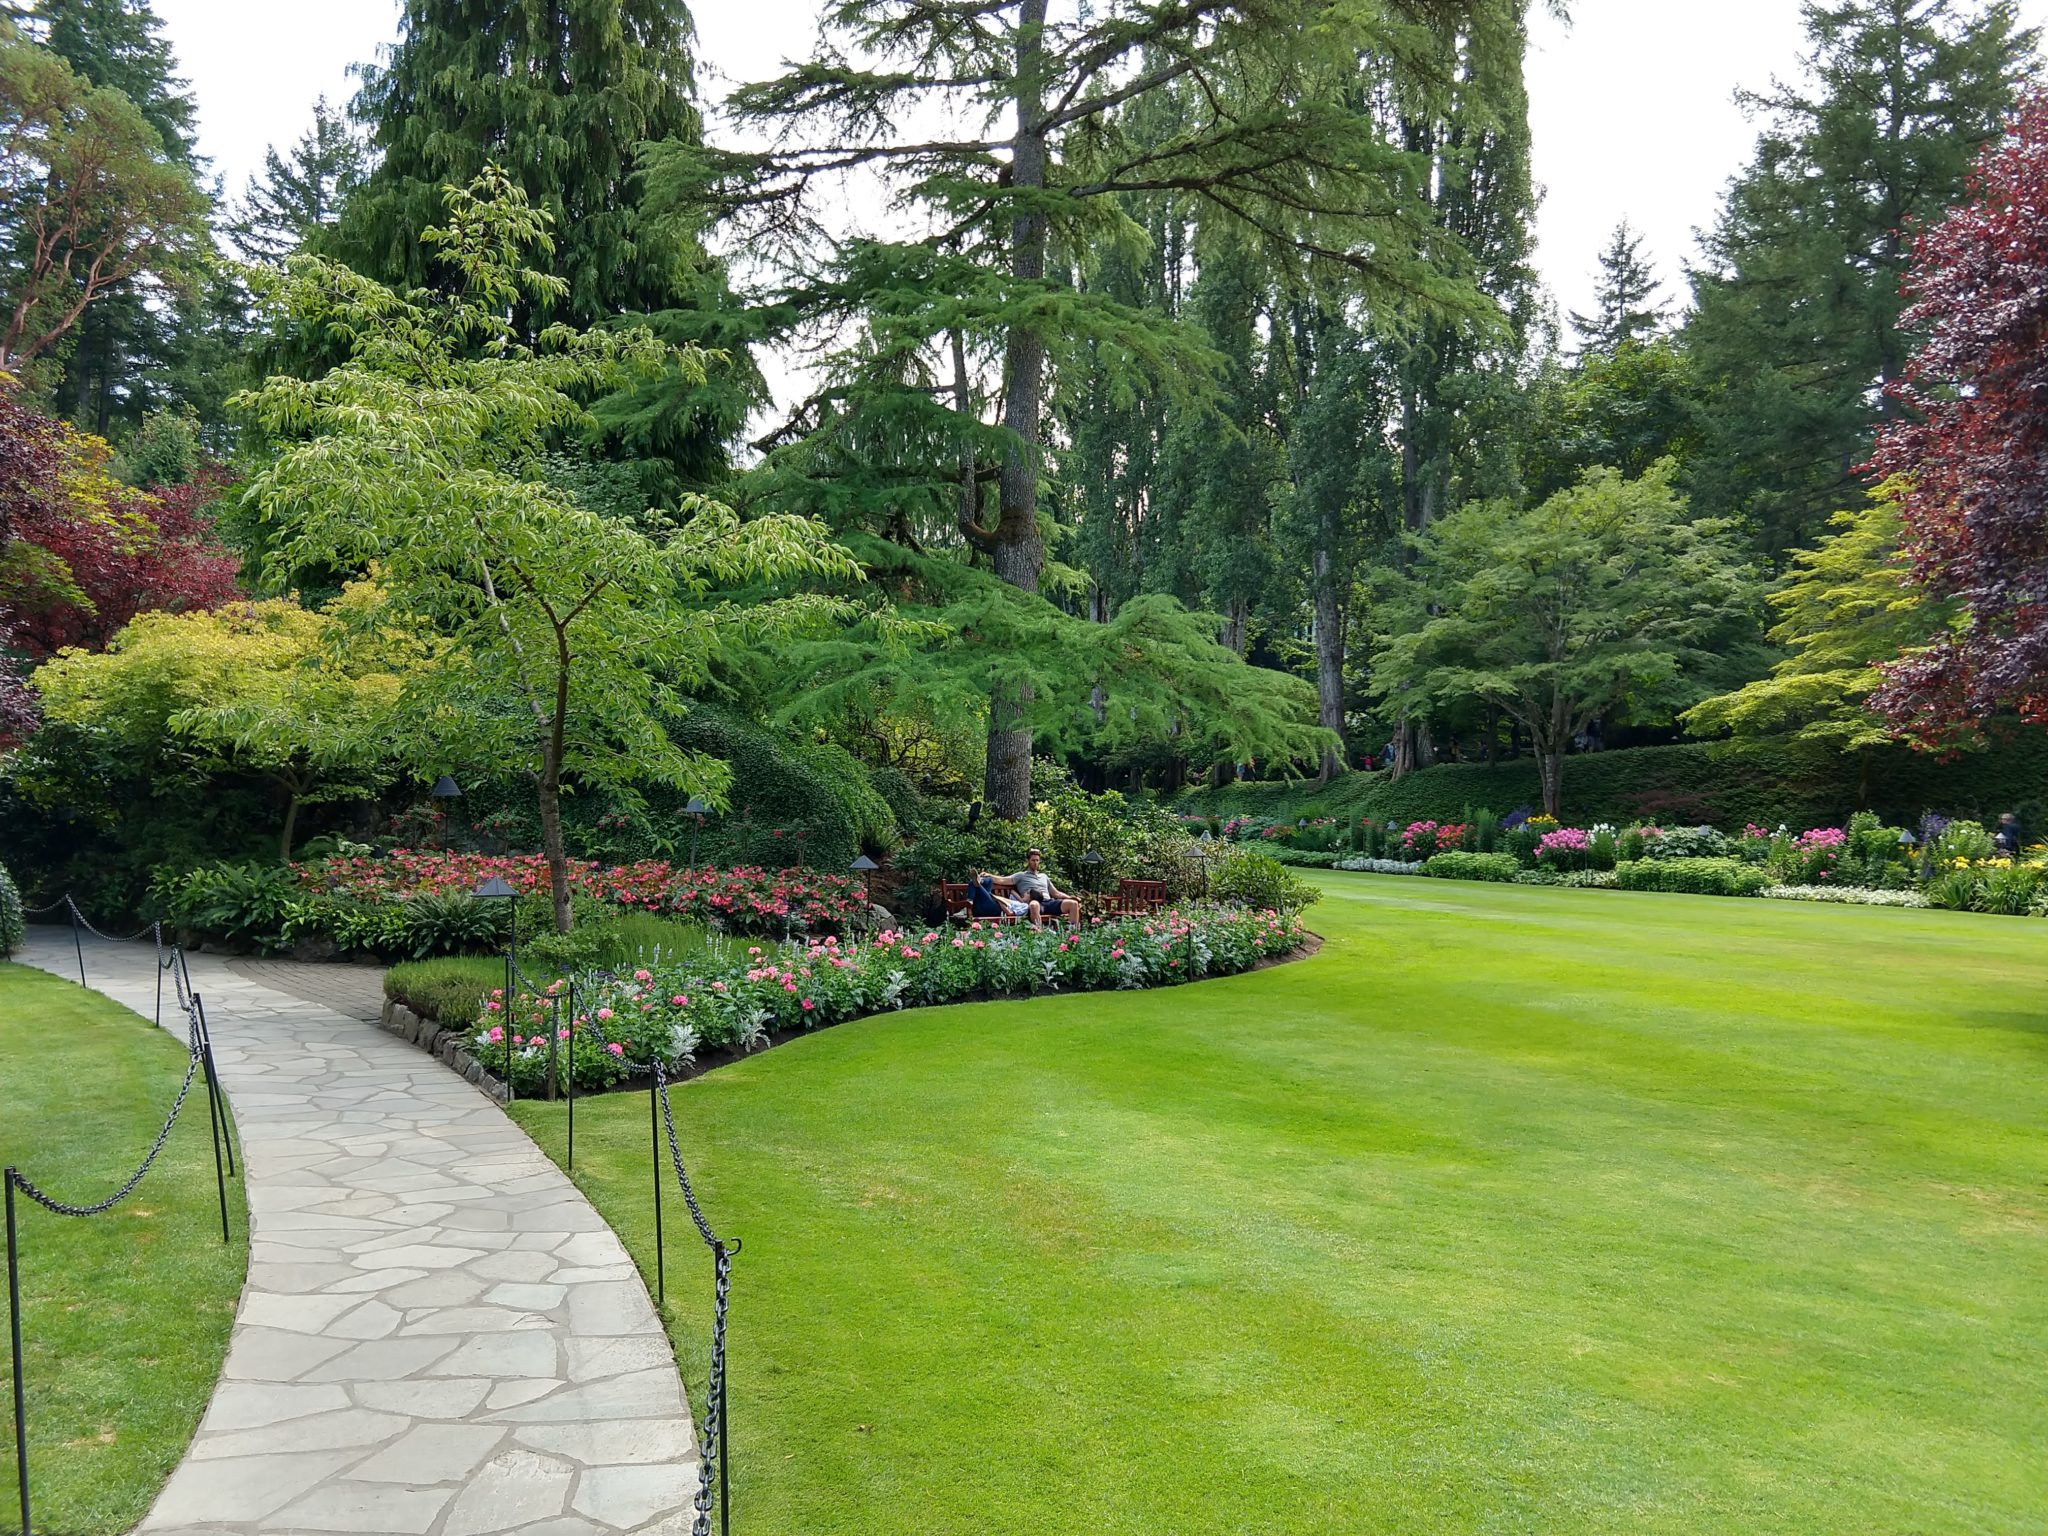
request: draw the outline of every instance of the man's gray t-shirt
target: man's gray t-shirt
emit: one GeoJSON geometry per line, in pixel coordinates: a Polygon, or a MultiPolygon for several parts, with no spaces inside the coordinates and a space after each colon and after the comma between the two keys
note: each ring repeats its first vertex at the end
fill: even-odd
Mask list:
{"type": "Polygon", "coordinates": [[[1045,902],[1051,898],[1052,887],[1048,876],[1044,873],[1025,870],[1012,875],[1009,879],[1020,898],[1045,902]]]}

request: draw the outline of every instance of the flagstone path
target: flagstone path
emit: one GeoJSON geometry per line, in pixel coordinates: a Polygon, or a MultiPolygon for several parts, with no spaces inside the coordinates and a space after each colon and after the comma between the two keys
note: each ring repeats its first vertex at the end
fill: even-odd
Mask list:
{"type": "MultiPolygon", "coordinates": [[[[640,1278],[618,1240],[575,1187],[489,1099],[428,1055],[362,1021],[262,985],[217,957],[191,956],[192,983],[205,1002],[219,1072],[240,1130],[251,1228],[249,1272],[222,1377],[193,1442],[137,1536],[282,1536],[286,1533],[376,1533],[380,1536],[614,1536],[688,1533],[699,1472],[694,1437],[671,1349],[640,1278]]],[[[155,1001],[155,957],[149,946],[88,943],[84,957],[92,986],[148,1017],[155,1001]]],[[[33,929],[23,960],[62,975],[77,973],[68,930],[33,929]]]]}

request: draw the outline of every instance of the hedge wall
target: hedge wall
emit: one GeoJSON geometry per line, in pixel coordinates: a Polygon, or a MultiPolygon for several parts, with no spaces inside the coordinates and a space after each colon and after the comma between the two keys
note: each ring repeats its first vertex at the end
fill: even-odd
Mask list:
{"type": "MultiPolygon", "coordinates": [[[[1733,830],[1746,822],[1799,827],[1838,825],[1857,809],[1875,809],[1891,823],[1911,825],[1927,810],[1994,820],[2000,811],[2015,810],[2031,834],[2048,833],[2048,735],[2034,731],[1998,747],[1945,760],[1898,746],[1844,755],[1796,742],[1678,744],[1573,756],[1565,764],[1561,813],[1567,822],[1583,824],[1651,819],[1670,825],[1705,823],[1733,830]]],[[[1305,815],[1396,820],[1456,820],[1470,808],[1487,807],[1501,813],[1541,803],[1536,764],[1527,759],[1507,763],[1442,765],[1395,780],[1385,773],[1353,773],[1325,787],[1309,781],[1243,784],[1190,791],[1177,802],[1183,811],[1289,820],[1305,815]]]]}

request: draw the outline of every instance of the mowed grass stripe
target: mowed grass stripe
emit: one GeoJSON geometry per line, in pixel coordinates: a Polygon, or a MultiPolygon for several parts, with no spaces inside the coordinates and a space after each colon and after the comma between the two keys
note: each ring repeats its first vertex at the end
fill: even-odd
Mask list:
{"type": "MultiPolygon", "coordinates": [[[[675,1102],[708,1208],[747,1243],[736,1278],[733,1402],[746,1523],[773,1532],[2026,1532],[2048,1511],[2048,1391],[2037,1379],[2048,1323],[2048,948],[2038,924],[1944,914],[1330,876],[1312,921],[1329,940],[1316,960],[1186,989],[911,1012],[824,1031],[676,1090],[675,1102]]],[[[652,1273],[645,1099],[579,1105],[578,1175],[652,1273]]],[[[701,1389],[709,1265],[671,1225],[671,1323],[693,1385],[701,1389]]],[[[561,1109],[529,1103],[518,1114],[558,1154],[561,1109]]]]}
{"type": "MultiPolygon", "coordinates": [[[[229,1186],[232,1246],[221,1243],[212,1144],[203,1085],[196,1082],[173,1134],[140,1188],[109,1213],[90,1218],[59,1218],[16,1195],[22,1251],[23,1322],[35,1531],[48,1536],[110,1536],[135,1525],[183,1454],[218,1378],[246,1269],[246,1223],[238,1184],[229,1186]]],[[[0,964],[0,1164],[16,1165],[55,1199],[92,1204],[118,1188],[147,1152],[184,1076],[186,1053],[180,1041],[100,994],[23,965],[0,964]]],[[[15,1465],[10,1403],[0,1461],[0,1510],[15,1511],[15,1465]]]]}

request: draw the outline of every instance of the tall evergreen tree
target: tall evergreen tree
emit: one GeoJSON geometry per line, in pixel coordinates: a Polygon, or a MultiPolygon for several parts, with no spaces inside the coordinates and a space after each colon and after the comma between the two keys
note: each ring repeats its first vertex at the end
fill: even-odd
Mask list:
{"type": "Polygon", "coordinates": [[[1573,311],[1569,320],[1581,339],[1581,353],[1594,353],[1612,357],[1626,344],[1643,342],[1657,335],[1668,312],[1668,305],[1659,300],[1661,285],[1643,249],[1643,236],[1631,230],[1626,218],[1618,224],[1600,257],[1595,312],[1588,316],[1573,311]]]}
{"type": "Polygon", "coordinates": [[[1751,165],[1731,184],[1725,209],[1706,240],[1707,265],[1693,274],[1696,307],[1686,335],[1705,397],[1714,401],[1704,454],[1688,478],[1700,511],[1743,519],[1769,556],[1816,541],[1835,510],[1858,499],[1857,474],[1885,408],[1882,390],[1900,375],[1913,344],[1900,325],[1901,291],[1915,229],[1930,226],[1962,197],[1970,166],[1982,146],[1997,136],[2022,83],[2034,75],[2037,34],[2019,26],[2013,0],[1809,0],[1804,9],[1810,51],[1804,79],[1745,98],[1766,124],[1751,165]]]}
{"type": "Polygon", "coordinates": [[[443,221],[445,191],[497,165],[553,221],[567,293],[521,304],[521,327],[529,336],[551,320],[591,327],[630,318],[674,345],[697,344],[738,354],[698,382],[676,371],[600,406],[608,456],[640,462],[649,496],[667,501],[724,473],[725,443],[743,420],[757,386],[716,265],[707,260],[688,224],[655,216],[644,206],[636,165],[643,145],[659,141],[693,145],[699,140],[689,10],[676,0],[404,0],[398,42],[385,65],[364,68],[354,113],[368,128],[377,166],[347,204],[326,249],[359,271],[395,286],[434,282],[420,236],[443,221]]]}
{"type": "MultiPolygon", "coordinates": [[[[703,179],[712,204],[751,217],[754,231],[804,237],[819,231],[820,198],[846,171],[878,172],[930,230],[923,240],[877,243],[838,223],[830,281],[813,287],[815,310],[885,318],[903,366],[932,377],[955,336],[979,369],[955,368],[953,423],[927,413],[926,436],[953,439],[960,493],[955,534],[1008,585],[1037,594],[1049,570],[1040,494],[1049,388],[1083,351],[1112,359],[1126,378],[1204,365],[1170,324],[1057,281],[1058,266],[1100,235],[1141,235],[1119,198],[1185,198],[1213,225],[1233,227],[1273,269],[1297,283],[1340,276],[1379,303],[1410,302],[1420,311],[1484,310],[1479,294],[1432,263],[1417,160],[1357,103],[1361,61],[1418,103],[1451,93],[1463,76],[1445,40],[1516,29],[1522,8],[1512,0],[1450,0],[1358,5],[1309,0],[1253,5],[1124,0],[1051,19],[1046,0],[956,5],[944,0],[843,0],[829,11],[823,51],[782,78],[742,90],[732,102],[739,119],[784,135],[775,149],[671,160],[669,170],[703,179]],[[1142,143],[1130,129],[1138,108],[1178,84],[1191,110],[1176,132],[1142,143]],[[980,411],[992,404],[996,439],[980,411]]],[[[987,798],[1000,815],[1020,816],[1029,805],[1033,698],[1021,663],[991,697],[987,798]]]]}
{"type": "Polygon", "coordinates": [[[227,227],[228,236],[245,261],[278,264],[315,237],[333,228],[344,203],[362,182],[370,165],[367,147],[342,113],[332,110],[324,96],[315,103],[313,124],[286,155],[273,145],[266,152],[263,173],[251,177],[240,204],[227,227]]]}

